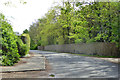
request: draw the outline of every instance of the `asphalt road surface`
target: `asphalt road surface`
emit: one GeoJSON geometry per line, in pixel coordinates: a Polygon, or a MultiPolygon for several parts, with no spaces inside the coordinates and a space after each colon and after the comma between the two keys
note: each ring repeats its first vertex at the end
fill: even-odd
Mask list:
{"type": "Polygon", "coordinates": [[[48,61],[52,68],[49,74],[49,75],[53,74],[55,78],[118,78],[118,64],[109,62],[104,60],[98,59],[100,58],[87,57],[76,55],[64,53],[51,52],[47,51],[31,50],[32,52],[36,52],[36,53],[44,55],[48,61]]]}

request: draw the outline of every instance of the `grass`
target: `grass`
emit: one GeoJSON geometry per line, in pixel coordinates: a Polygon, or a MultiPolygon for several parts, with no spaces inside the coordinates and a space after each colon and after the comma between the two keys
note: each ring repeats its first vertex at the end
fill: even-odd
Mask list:
{"type": "Polygon", "coordinates": [[[67,53],[70,54],[76,55],[89,57],[93,57],[106,58],[120,58],[117,56],[103,56],[97,55],[93,55],[81,54],[71,53],[67,53]]]}
{"type": "Polygon", "coordinates": [[[55,76],[56,75],[52,74],[48,76],[55,77],[55,76]]]}

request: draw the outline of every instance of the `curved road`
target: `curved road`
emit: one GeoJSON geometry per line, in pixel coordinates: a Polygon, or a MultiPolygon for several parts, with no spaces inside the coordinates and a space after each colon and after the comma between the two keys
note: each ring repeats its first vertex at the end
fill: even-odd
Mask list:
{"type": "Polygon", "coordinates": [[[52,52],[46,51],[32,50],[30,51],[34,52],[44,55],[49,62],[49,63],[52,67],[51,73],[48,74],[54,74],[56,78],[118,78],[118,64],[109,62],[107,61],[96,58],[88,57],[80,56],[71,54],[63,53],[52,52]]]}

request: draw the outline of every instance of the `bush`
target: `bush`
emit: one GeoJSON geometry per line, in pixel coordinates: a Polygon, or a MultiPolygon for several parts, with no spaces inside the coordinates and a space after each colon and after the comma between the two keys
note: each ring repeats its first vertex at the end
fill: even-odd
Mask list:
{"type": "Polygon", "coordinates": [[[2,44],[2,62],[1,60],[2,64],[2,65],[7,66],[12,66],[12,65],[20,60],[19,57],[21,56],[18,54],[17,43],[16,45],[17,37],[14,33],[10,24],[4,19],[4,15],[0,14],[0,23],[1,23],[0,27],[1,25],[0,30],[2,34],[2,37],[0,41],[2,41],[1,46],[2,44]]]}
{"type": "Polygon", "coordinates": [[[0,57],[2,54],[2,33],[0,31],[0,57]]]}
{"type": "Polygon", "coordinates": [[[2,50],[0,48],[0,57],[2,54],[2,50]]]}
{"type": "Polygon", "coordinates": [[[30,49],[33,50],[37,50],[37,46],[39,45],[36,44],[32,44],[34,45],[31,45],[30,49]]]}
{"type": "MultiPolygon", "coordinates": [[[[28,54],[30,49],[30,39],[29,34],[22,34],[22,38],[23,36],[22,40],[25,42],[26,46],[27,49],[26,54],[28,54]]],[[[23,46],[24,48],[26,47],[24,46],[23,46]]]]}
{"type": "Polygon", "coordinates": [[[33,50],[37,50],[37,45],[33,39],[31,39],[30,42],[30,49],[33,50]]]}
{"type": "Polygon", "coordinates": [[[23,41],[19,38],[18,37],[17,44],[18,48],[18,52],[20,56],[21,57],[25,56],[27,53],[27,45],[23,43],[23,41]]]}

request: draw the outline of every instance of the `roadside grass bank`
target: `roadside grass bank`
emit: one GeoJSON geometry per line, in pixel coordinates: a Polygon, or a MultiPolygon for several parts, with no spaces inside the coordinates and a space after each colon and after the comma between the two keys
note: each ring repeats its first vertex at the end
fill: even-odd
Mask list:
{"type": "Polygon", "coordinates": [[[97,55],[93,55],[81,54],[73,53],[69,53],[67,54],[72,54],[82,56],[92,57],[105,58],[120,58],[117,56],[105,56],[97,55]]]}

